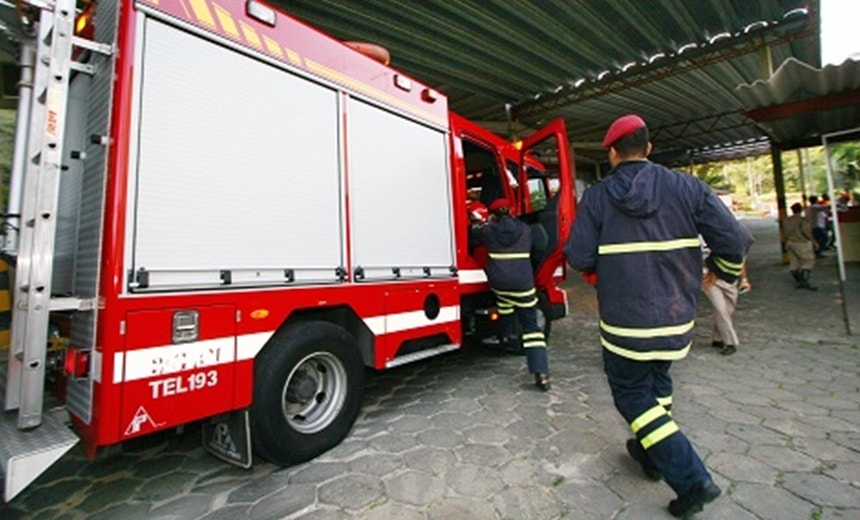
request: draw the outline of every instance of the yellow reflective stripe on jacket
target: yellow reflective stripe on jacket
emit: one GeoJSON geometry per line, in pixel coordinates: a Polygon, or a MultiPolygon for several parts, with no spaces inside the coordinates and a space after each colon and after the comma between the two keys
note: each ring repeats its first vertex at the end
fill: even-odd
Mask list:
{"type": "Polygon", "coordinates": [[[658,397],[657,400],[658,403],[665,408],[667,407],[671,407],[673,402],[673,399],[670,395],[669,397],[658,397]]]}
{"type": "Polygon", "coordinates": [[[656,429],[641,440],[643,448],[647,449],[680,430],[678,426],[673,420],[656,429]]]}
{"type": "Polygon", "coordinates": [[[739,276],[742,272],[743,262],[739,263],[731,262],[719,257],[714,257],[714,261],[717,267],[726,273],[739,276]]]}
{"type": "Polygon", "coordinates": [[[675,336],[687,333],[694,328],[695,324],[694,320],[684,324],[671,326],[648,328],[629,328],[612,326],[601,320],[600,323],[600,328],[605,331],[616,336],[635,338],[649,338],[675,336]]]}
{"type": "Polygon", "coordinates": [[[601,336],[601,342],[602,346],[611,352],[622,357],[639,361],[673,361],[683,359],[689,352],[692,345],[692,341],[686,345],[683,349],[678,350],[652,351],[638,351],[624,348],[613,344],[601,336]]]}
{"type": "Polygon", "coordinates": [[[604,255],[615,254],[645,252],[650,252],[667,251],[694,247],[699,249],[700,243],[699,238],[684,238],[662,241],[650,241],[607,244],[600,245],[598,249],[598,254],[604,255]]]}
{"type": "Polygon", "coordinates": [[[651,408],[643,413],[632,421],[630,425],[633,433],[637,433],[641,429],[662,416],[666,415],[666,411],[662,406],[658,405],[651,408]]]}
{"type": "Polygon", "coordinates": [[[536,293],[536,289],[532,289],[527,291],[516,292],[510,291],[502,291],[493,289],[493,293],[504,296],[521,297],[526,297],[534,295],[536,293]]]}
{"type": "Polygon", "coordinates": [[[522,338],[523,340],[534,339],[545,339],[544,337],[544,333],[542,332],[531,332],[533,333],[529,333],[523,334],[522,338]]]}
{"type": "Polygon", "coordinates": [[[531,254],[527,253],[489,253],[489,257],[496,260],[519,259],[529,259],[531,254]]]}

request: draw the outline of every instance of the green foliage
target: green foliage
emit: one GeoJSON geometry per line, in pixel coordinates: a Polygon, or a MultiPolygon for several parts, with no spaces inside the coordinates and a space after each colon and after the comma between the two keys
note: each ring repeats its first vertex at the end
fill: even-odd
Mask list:
{"type": "MultiPolygon", "coordinates": [[[[775,202],[775,181],[771,156],[769,155],[693,166],[692,173],[718,191],[730,191],[738,208],[742,210],[758,209],[759,204],[775,202]]],[[[819,146],[800,150],[782,152],[783,180],[787,198],[793,201],[798,200],[804,195],[820,195],[828,191],[827,171],[824,148],[819,146]]],[[[860,189],[860,141],[835,144],[831,147],[834,172],[836,178],[834,188],[838,191],[845,189],[856,192],[860,189]]]]}
{"type": "Polygon", "coordinates": [[[547,206],[547,201],[545,192],[541,189],[530,191],[531,203],[533,211],[539,211],[543,209],[547,206]]]}
{"type": "Polygon", "coordinates": [[[727,175],[727,163],[709,163],[707,164],[697,165],[694,169],[694,175],[714,188],[718,190],[730,190],[732,185],[730,180],[727,175]]]}
{"type": "Polygon", "coordinates": [[[737,488],[737,482],[731,481],[727,489],[727,495],[731,496],[732,495],[734,494],[737,488]]]}
{"type": "Polygon", "coordinates": [[[834,175],[838,177],[837,181],[842,181],[837,183],[835,189],[846,189],[850,191],[857,191],[860,184],[860,145],[856,142],[851,142],[847,143],[840,143],[833,146],[833,151],[832,155],[833,161],[834,175]]]}

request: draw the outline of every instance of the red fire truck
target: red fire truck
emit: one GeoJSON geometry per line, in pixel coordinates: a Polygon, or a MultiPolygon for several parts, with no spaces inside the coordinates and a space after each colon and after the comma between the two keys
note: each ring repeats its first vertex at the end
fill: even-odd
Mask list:
{"type": "Polygon", "coordinates": [[[283,465],[309,460],[342,441],[360,412],[366,368],[382,370],[448,352],[492,335],[493,301],[478,257],[468,246],[467,196],[488,202],[503,195],[515,202],[515,212],[545,239],[533,257],[545,324],[567,314],[561,247],[574,216],[573,175],[565,128],[558,120],[515,145],[451,112],[443,94],[256,0],[102,0],[82,5],[72,0],[25,0],[20,7],[21,81],[12,176],[3,250],[11,268],[11,340],[2,373],[4,404],[0,440],[6,501],[18,493],[80,439],[91,457],[100,447],[201,420],[207,448],[222,459],[248,467],[254,454],[283,465]],[[56,393],[63,408],[44,404],[56,393]]]}

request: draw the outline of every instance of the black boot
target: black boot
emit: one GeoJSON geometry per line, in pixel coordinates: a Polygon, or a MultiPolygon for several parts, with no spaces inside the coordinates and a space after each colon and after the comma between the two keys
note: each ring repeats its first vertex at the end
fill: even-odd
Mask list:
{"type": "Polygon", "coordinates": [[[668,508],[670,513],[677,518],[687,519],[692,515],[703,510],[704,505],[708,504],[717,498],[721,493],[720,488],[715,485],[713,481],[709,479],[693,486],[690,490],[671,501],[668,508]]]}
{"type": "Polygon", "coordinates": [[[801,272],[798,268],[798,270],[794,270],[790,271],[791,274],[795,282],[795,288],[801,288],[802,286],[802,279],[801,272]]]}
{"type": "Polygon", "coordinates": [[[544,392],[551,390],[551,385],[549,375],[544,373],[535,373],[535,386],[540,390],[544,392]]]}
{"type": "Polygon", "coordinates": [[[654,481],[658,481],[662,479],[662,476],[657,468],[651,460],[647,453],[636,438],[631,438],[626,441],[626,448],[628,453],[640,466],[643,472],[648,479],[654,481]]]}
{"type": "Polygon", "coordinates": [[[801,288],[813,291],[817,291],[819,289],[815,286],[813,286],[809,283],[809,279],[812,272],[808,269],[801,269],[801,288]]]}

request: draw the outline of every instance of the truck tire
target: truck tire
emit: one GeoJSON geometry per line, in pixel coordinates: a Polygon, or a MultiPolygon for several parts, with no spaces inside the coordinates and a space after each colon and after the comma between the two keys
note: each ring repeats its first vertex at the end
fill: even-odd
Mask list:
{"type": "Polygon", "coordinates": [[[303,322],[290,327],[278,334],[256,358],[253,402],[250,409],[252,442],[255,453],[274,463],[287,466],[307,461],[338,445],[349,432],[360,410],[363,398],[365,379],[365,368],[354,338],[340,327],[326,322],[303,322]]]}

